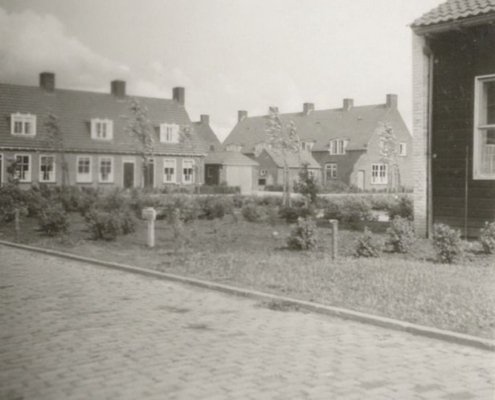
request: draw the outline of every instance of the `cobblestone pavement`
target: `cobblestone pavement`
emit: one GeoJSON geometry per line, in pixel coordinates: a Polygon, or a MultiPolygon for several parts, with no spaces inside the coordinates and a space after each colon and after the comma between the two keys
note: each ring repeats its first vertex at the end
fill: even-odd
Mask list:
{"type": "Polygon", "coordinates": [[[0,246],[0,399],[343,399],[495,399],[495,353],[309,313],[271,311],[253,301],[123,272],[0,246]]]}

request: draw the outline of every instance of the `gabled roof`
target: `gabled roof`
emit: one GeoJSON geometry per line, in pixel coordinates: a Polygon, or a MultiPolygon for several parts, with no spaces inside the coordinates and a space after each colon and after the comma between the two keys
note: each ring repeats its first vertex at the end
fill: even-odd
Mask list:
{"type": "MultiPolygon", "coordinates": [[[[46,149],[50,148],[44,127],[44,123],[49,113],[55,114],[59,119],[60,126],[64,136],[64,144],[67,151],[120,153],[136,153],[139,148],[138,142],[125,131],[129,116],[129,103],[130,95],[120,98],[111,94],[61,89],[57,89],[53,92],[47,92],[43,88],[9,84],[0,84],[0,148],[46,149]],[[10,135],[10,115],[19,112],[37,115],[37,135],[31,138],[10,135]],[[90,121],[94,118],[113,119],[113,141],[91,140],[90,121]]],[[[164,144],[159,141],[159,123],[173,123],[183,126],[192,126],[188,115],[183,105],[171,99],[164,99],[141,97],[135,96],[147,109],[149,118],[155,129],[155,153],[160,154],[206,154],[206,148],[192,128],[192,141],[176,144],[164,144]]]]}
{"type": "Polygon", "coordinates": [[[222,151],[220,152],[213,152],[209,153],[205,159],[205,164],[217,164],[226,165],[249,166],[259,166],[258,162],[255,161],[239,152],[227,151],[222,151]]]}
{"type": "MultiPolygon", "coordinates": [[[[295,123],[299,137],[303,141],[314,141],[312,151],[327,151],[329,147],[329,140],[340,138],[349,139],[347,150],[365,150],[369,140],[381,122],[389,122],[397,132],[398,129],[410,134],[400,114],[396,108],[391,108],[382,103],[381,105],[359,106],[353,107],[349,110],[340,109],[315,110],[308,114],[301,113],[293,113],[279,114],[284,125],[291,121],[295,123]]],[[[224,142],[224,146],[231,144],[242,145],[242,153],[253,153],[255,144],[266,142],[266,135],[265,130],[268,116],[247,117],[238,122],[224,142]]]]}
{"type": "Polygon", "coordinates": [[[216,150],[221,149],[221,143],[209,124],[204,122],[200,121],[193,123],[194,129],[198,135],[200,139],[204,142],[207,148],[208,149],[212,148],[216,150]]]}
{"type": "Polygon", "coordinates": [[[493,13],[495,19],[495,0],[449,0],[433,9],[414,21],[412,25],[413,29],[433,25],[457,21],[493,13]]]}
{"type": "MultiPolygon", "coordinates": [[[[320,164],[316,161],[310,153],[305,151],[302,151],[298,153],[287,153],[286,156],[287,160],[287,164],[289,168],[300,168],[303,164],[308,164],[308,168],[314,168],[319,169],[321,168],[320,164]]],[[[284,159],[281,153],[275,151],[270,149],[264,149],[258,158],[264,153],[268,154],[279,168],[284,168],[284,159]]]]}

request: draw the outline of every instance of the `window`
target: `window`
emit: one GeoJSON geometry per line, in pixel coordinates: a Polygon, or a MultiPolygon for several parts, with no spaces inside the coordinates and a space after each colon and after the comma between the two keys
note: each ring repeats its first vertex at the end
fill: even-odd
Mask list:
{"type": "Polygon", "coordinates": [[[400,143],[399,144],[399,156],[406,156],[407,154],[407,143],[403,142],[402,142],[400,143]]]}
{"type": "Polygon", "coordinates": [[[108,119],[91,119],[91,135],[92,139],[101,140],[112,140],[113,136],[113,121],[108,119]]]}
{"type": "Polygon", "coordinates": [[[241,152],[242,148],[242,145],[236,144],[230,144],[226,145],[226,151],[239,152],[241,152]]]}
{"type": "Polygon", "coordinates": [[[31,182],[31,155],[25,154],[19,154],[15,156],[16,167],[15,170],[15,175],[19,182],[31,182]]]}
{"type": "Polygon", "coordinates": [[[387,184],[388,182],[387,165],[385,164],[372,164],[371,184],[387,184]]]}
{"type": "Polygon", "coordinates": [[[11,115],[11,134],[19,136],[36,136],[36,116],[31,114],[25,114],[17,113],[11,115]]]}
{"type": "Polygon", "coordinates": [[[174,159],[164,159],[164,171],[163,182],[166,183],[175,183],[176,181],[176,160],[174,159]]]}
{"type": "Polygon", "coordinates": [[[100,157],[99,160],[99,182],[104,183],[112,183],[113,181],[113,158],[111,157],[100,157]]]}
{"type": "Polygon", "coordinates": [[[262,176],[263,177],[267,175],[267,170],[265,169],[260,169],[259,173],[261,177],[262,176]]]}
{"type": "Polygon", "coordinates": [[[495,179],[495,75],[489,76],[477,77],[475,83],[475,99],[474,122],[474,136],[473,169],[474,179],[495,179]]]}
{"type": "Polygon", "coordinates": [[[81,183],[88,183],[92,182],[91,166],[92,162],[92,158],[89,156],[78,156],[76,160],[77,165],[76,182],[81,183]]]}
{"type": "Polygon", "coordinates": [[[165,123],[160,125],[160,142],[165,143],[178,143],[179,141],[179,125],[175,124],[165,124],[165,123]]]}
{"type": "Polygon", "coordinates": [[[186,184],[192,184],[194,181],[194,161],[192,160],[183,160],[182,162],[183,176],[183,183],[186,184]]]}
{"type": "Polygon", "coordinates": [[[337,164],[335,163],[327,163],[329,164],[325,164],[326,180],[328,181],[332,180],[337,179],[337,164]]]}
{"type": "Polygon", "coordinates": [[[56,181],[55,176],[55,156],[51,155],[40,155],[39,162],[40,169],[39,172],[39,181],[42,182],[52,182],[52,183],[56,181]]]}
{"type": "Polygon", "coordinates": [[[330,141],[329,148],[329,153],[332,155],[340,155],[345,154],[348,143],[348,140],[342,139],[334,139],[330,141]]]}

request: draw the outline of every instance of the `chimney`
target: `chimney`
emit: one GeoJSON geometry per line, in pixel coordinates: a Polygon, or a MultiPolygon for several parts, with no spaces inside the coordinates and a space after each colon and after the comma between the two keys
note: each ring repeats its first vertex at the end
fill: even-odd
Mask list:
{"type": "Polygon", "coordinates": [[[386,97],[386,107],[389,108],[393,109],[397,109],[398,103],[398,96],[395,94],[387,94],[386,97]]]}
{"type": "Polygon", "coordinates": [[[210,121],[209,115],[203,114],[201,115],[200,116],[200,121],[202,124],[209,125],[209,119],[210,121]]]}
{"type": "Polygon", "coordinates": [[[242,121],[248,117],[248,112],[244,110],[239,110],[238,113],[238,123],[242,121]]]}
{"type": "Polygon", "coordinates": [[[310,113],[314,111],[314,103],[304,103],[303,106],[303,111],[304,115],[309,115],[310,113]]]}
{"type": "Polygon", "coordinates": [[[174,87],[173,90],[173,99],[177,102],[182,105],[185,105],[185,88],[183,87],[174,87]]]}
{"type": "Polygon", "coordinates": [[[278,114],[279,112],[279,108],[275,106],[270,106],[269,109],[269,113],[274,112],[278,114]]]}
{"type": "Polygon", "coordinates": [[[41,72],[39,76],[39,83],[41,88],[48,92],[53,92],[55,89],[55,74],[50,72],[41,72]]]}
{"type": "Polygon", "coordinates": [[[348,111],[352,109],[353,105],[353,99],[351,98],[346,98],[344,99],[343,100],[343,109],[344,111],[348,111]]]}
{"type": "Polygon", "coordinates": [[[121,80],[113,80],[111,83],[111,94],[117,97],[125,97],[126,95],[126,82],[121,80]]]}

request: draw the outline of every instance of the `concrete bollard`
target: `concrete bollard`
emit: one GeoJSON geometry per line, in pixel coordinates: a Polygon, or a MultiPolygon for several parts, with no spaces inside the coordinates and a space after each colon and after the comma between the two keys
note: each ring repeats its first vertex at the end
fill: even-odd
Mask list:
{"type": "Polygon", "coordinates": [[[338,220],[333,219],[329,220],[329,221],[331,225],[332,235],[332,245],[331,256],[332,260],[335,260],[338,256],[338,220]]]}
{"type": "Polygon", "coordinates": [[[155,247],[155,230],[154,225],[156,218],[156,214],[157,214],[155,209],[151,207],[147,207],[142,210],[142,218],[148,221],[147,238],[147,246],[151,248],[155,247]]]}
{"type": "Polygon", "coordinates": [[[14,212],[15,229],[15,233],[16,241],[19,241],[20,237],[20,213],[19,209],[15,209],[14,212]]]}

